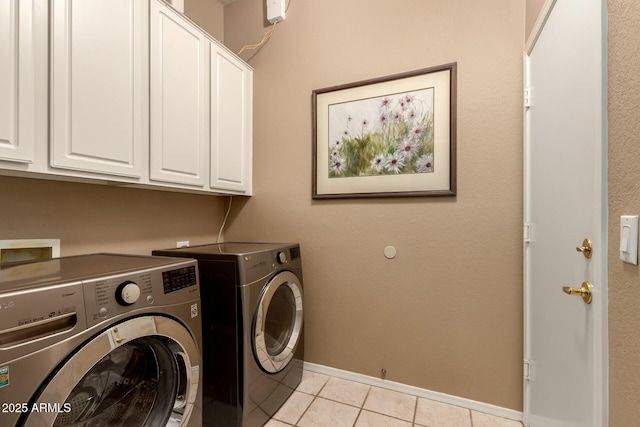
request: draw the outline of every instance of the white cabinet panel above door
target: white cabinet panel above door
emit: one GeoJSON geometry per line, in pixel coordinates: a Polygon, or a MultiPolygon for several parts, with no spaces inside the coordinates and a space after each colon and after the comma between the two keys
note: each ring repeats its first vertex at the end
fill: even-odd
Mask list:
{"type": "Polygon", "coordinates": [[[53,167],[131,177],[141,177],[144,149],[148,142],[147,113],[148,91],[146,83],[148,70],[148,7],[145,1],[113,0],[54,0],[51,4],[52,23],[51,32],[51,163],[53,167]]]}
{"type": "Polygon", "coordinates": [[[47,70],[37,69],[36,60],[40,46],[39,35],[43,30],[36,28],[37,19],[43,19],[37,15],[36,0],[5,0],[0,2],[0,62],[0,159],[31,164],[34,160],[36,133],[36,87],[37,79],[43,77],[47,70]]]}
{"type": "Polygon", "coordinates": [[[232,191],[251,195],[252,141],[252,94],[253,72],[247,65],[213,42],[211,48],[211,188],[232,191]]]}
{"type": "Polygon", "coordinates": [[[150,179],[154,180],[203,187],[207,184],[208,140],[209,130],[208,119],[209,84],[208,41],[202,32],[176,12],[159,1],[153,1],[151,8],[151,113],[150,179]]]}

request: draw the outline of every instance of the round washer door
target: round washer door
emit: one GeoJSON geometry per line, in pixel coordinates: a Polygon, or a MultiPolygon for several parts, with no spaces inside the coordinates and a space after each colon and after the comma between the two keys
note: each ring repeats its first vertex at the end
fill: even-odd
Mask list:
{"type": "Polygon", "coordinates": [[[289,271],[283,271],[274,276],[264,287],[258,302],[252,330],[254,352],[259,365],[267,372],[276,373],[285,368],[294,355],[301,333],[303,318],[303,302],[301,281],[295,274],[289,271]]]}
{"type": "Polygon", "coordinates": [[[185,426],[193,410],[199,384],[200,359],[196,343],[187,329],[177,321],[163,316],[144,316],[131,319],[107,329],[80,348],[62,365],[44,387],[33,405],[43,411],[30,411],[25,425],[76,426],[185,426]]]}

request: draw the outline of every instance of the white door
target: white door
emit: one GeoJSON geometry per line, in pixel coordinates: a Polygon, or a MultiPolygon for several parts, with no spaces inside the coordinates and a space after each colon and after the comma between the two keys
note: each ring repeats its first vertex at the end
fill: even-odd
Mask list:
{"type": "Polygon", "coordinates": [[[51,4],[51,166],[60,168],[138,178],[142,175],[143,149],[148,143],[148,25],[148,7],[145,1],[114,0],[54,0],[51,4]]]}
{"type": "Polygon", "coordinates": [[[599,0],[560,0],[546,2],[544,13],[547,19],[535,42],[530,42],[527,49],[525,78],[530,106],[525,108],[525,263],[525,386],[524,418],[526,426],[555,427],[599,427],[607,425],[607,349],[606,328],[607,296],[606,271],[607,242],[606,133],[606,90],[605,34],[606,2],[599,0]],[[567,295],[562,287],[580,288],[584,281],[592,285],[593,300],[588,305],[580,295],[567,295]],[[582,247],[585,237],[592,241],[592,257],[588,258],[575,248],[582,247]]]}

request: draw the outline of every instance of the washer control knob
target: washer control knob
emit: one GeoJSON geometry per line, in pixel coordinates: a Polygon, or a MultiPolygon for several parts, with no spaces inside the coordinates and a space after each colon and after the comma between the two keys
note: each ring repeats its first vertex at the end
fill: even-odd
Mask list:
{"type": "Polygon", "coordinates": [[[141,293],[140,288],[135,282],[130,281],[126,281],[119,285],[116,291],[116,301],[121,305],[125,306],[129,306],[135,303],[139,298],[141,293]]]}
{"type": "Polygon", "coordinates": [[[277,261],[279,264],[283,264],[287,262],[287,257],[285,253],[283,252],[278,252],[276,257],[277,261]]]}

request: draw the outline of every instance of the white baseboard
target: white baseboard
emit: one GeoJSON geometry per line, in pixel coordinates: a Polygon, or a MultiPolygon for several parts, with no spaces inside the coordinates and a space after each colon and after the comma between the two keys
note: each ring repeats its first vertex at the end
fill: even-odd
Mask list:
{"type": "Polygon", "coordinates": [[[447,394],[428,390],[404,384],[364,375],[322,365],[306,362],[304,362],[304,369],[313,372],[353,381],[377,387],[412,395],[477,411],[500,417],[522,422],[523,418],[522,412],[447,394]]]}

